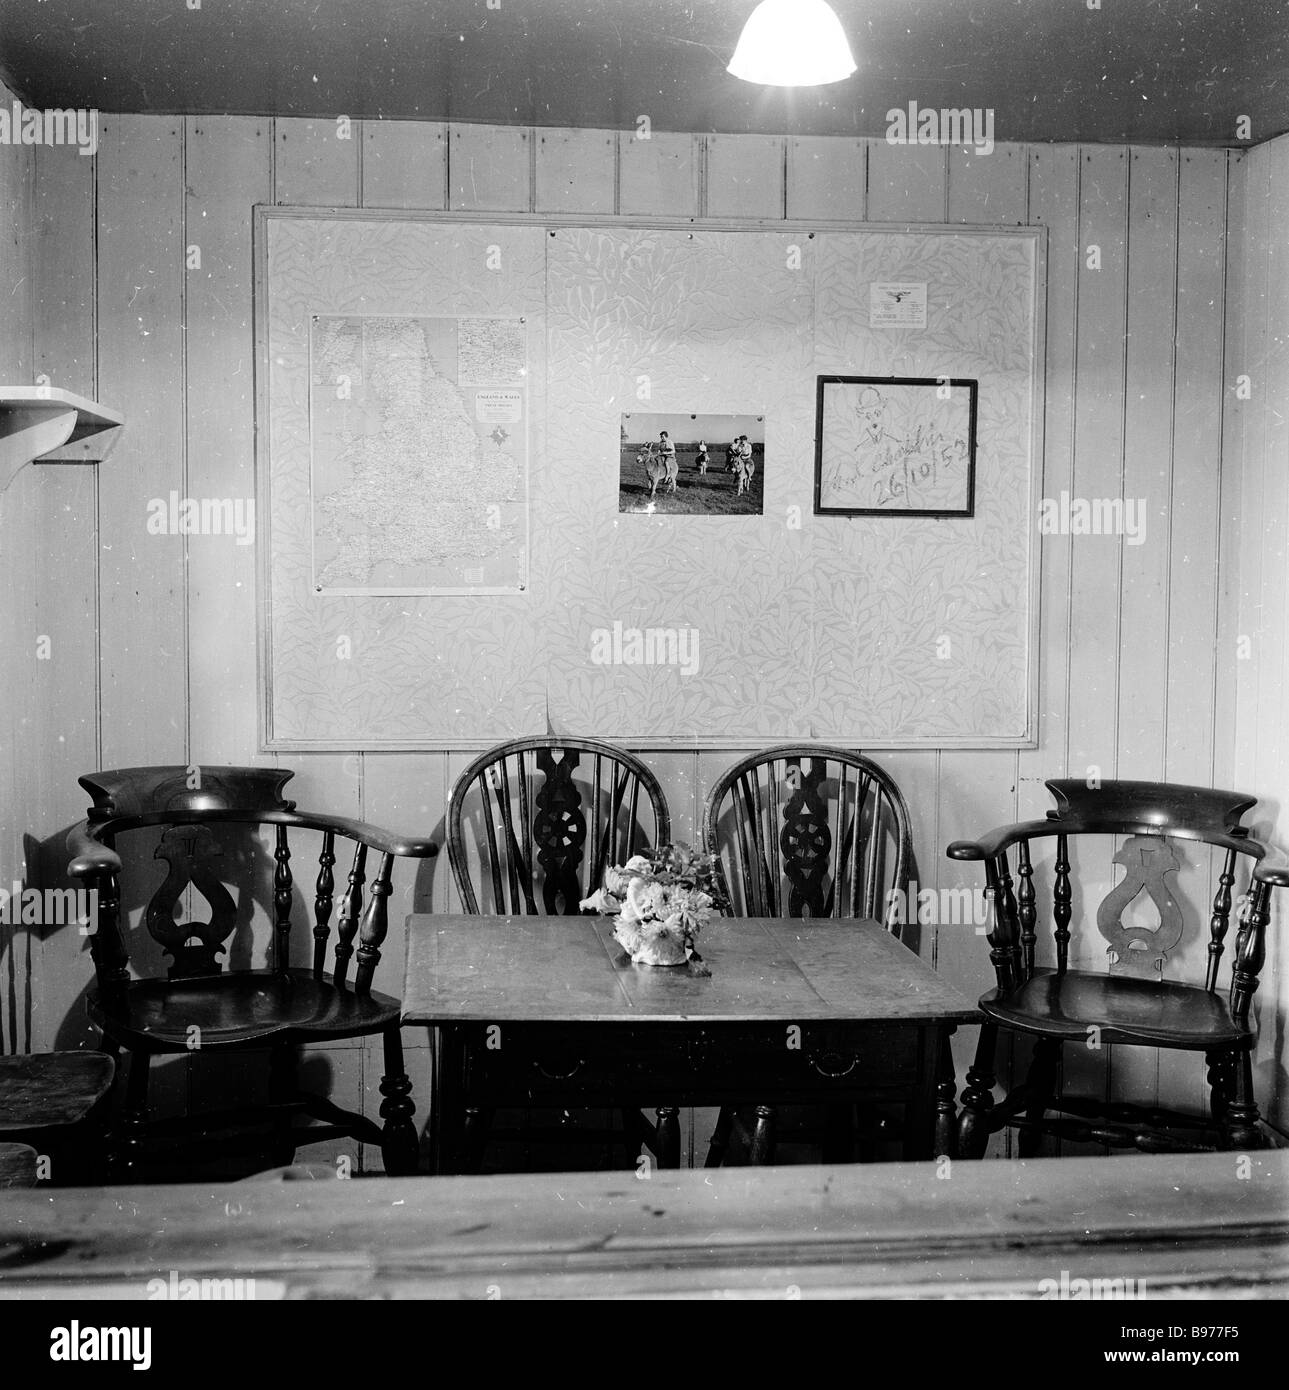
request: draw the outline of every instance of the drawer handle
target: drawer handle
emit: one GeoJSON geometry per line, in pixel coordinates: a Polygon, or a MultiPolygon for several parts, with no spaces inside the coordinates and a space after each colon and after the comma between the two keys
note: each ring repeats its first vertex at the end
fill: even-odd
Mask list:
{"type": "Polygon", "coordinates": [[[555,1080],[564,1080],[569,1079],[575,1075],[581,1070],[584,1064],[583,1060],[579,1059],[573,1061],[570,1069],[564,1072],[548,1070],[546,1066],[540,1061],[535,1061],[534,1065],[545,1078],[555,1080]]]}
{"type": "Polygon", "coordinates": [[[834,1052],[826,1052],[816,1055],[811,1055],[808,1060],[819,1075],[829,1078],[841,1078],[853,1071],[858,1064],[859,1057],[851,1053],[848,1060],[845,1054],[834,1052]]]}

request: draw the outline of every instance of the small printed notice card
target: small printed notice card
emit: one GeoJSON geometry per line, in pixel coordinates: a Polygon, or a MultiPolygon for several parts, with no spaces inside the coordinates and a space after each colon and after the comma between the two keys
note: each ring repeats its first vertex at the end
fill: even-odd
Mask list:
{"type": "Polygon", "coordinates": [[[870,286],[870,327],[925,327],[927,322],[927,282],[886,283],[872,282],[870,286]]]}

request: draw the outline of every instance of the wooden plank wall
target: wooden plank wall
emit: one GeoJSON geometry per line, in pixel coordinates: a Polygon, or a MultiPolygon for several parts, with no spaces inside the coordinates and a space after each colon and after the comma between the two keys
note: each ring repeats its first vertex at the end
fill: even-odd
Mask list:
{"type": "MultiPolygon", "coordinates": [[[[1220,543],[1224,584],[1220,610],[1219,667],[1234,677],[1220,682],[1223,718],[1216,723],[1220,766],[1230,768],[1231,783],[1262,792],[1258,827],[1283,845],[1289,835],[1289,733],[1285,725],[1289,700],[1289,635],[1286,631],[1289,592],[1289,231],[1289,136],[1252,149],[1233,165],[1229,203],[1228,318],[1223,376],[1226,435],[1222,451],[1232,466],[1223,469],[1220,543]]],[[[1257,1091],[1277,1128],[1289,1129],[1289,1091],[1285,1047],[1289,953],[1283,934],[1289,903],[1280,903],[1269,938],[1268,958],[1259,992],[1260,1036],[1255,1065],[1257,1091]]]]}
{"type": "MultiPolygon", "coordinates": [[[[942,858],[945,843],[1047,806],[1042,779],[1088,771],[1210,782],[1230,768],[1232,693],[1219,652],[1219,560],[1237,548],[1221,532],[1223,393],[1220,346],[1236,317],[1224,299],[1229,163],[1226,152],[1114,147],[1000,145],[993,154],[842,139],[661,135],[406,123],[123,116],[106,118],[97,160],[39,151],[35,355],[57,383],[99,392],[128,419],[126,438],[97,481],[90,470],[64,470],[67,501],[46,502],[38,524],[70,660],[55,703],[23,686],[30,729],[24,827],[41,839],[55,835],[80,809],[74,774],[97,763],[269,761],[257,754],[254,551],[221,537],[148,537],[143,526],[150,497],[253,496],[251,208],[255,202],[520,212],[1035,224],[1048,227],[1046,496],[1145,497],[1149,520],[1145,545],[1110,537],[1049,537],[1042,548],[1041,747],[1031,752],[881,752],[913,806],[920,887],[972,883],[942,858]]],[[[298,800],[440,834],[447,792],[465,754],[292,755],[298,800]]],[[[90,974],[80,943],[60,936],[45,941],[36,979],[35,1047],[78,1034],[77,998],[90,974]]],[[[694,839],[705,791],[736,752],[648,753],[672,806],[676,836],[694,839]]],[[[986,946],[971,925],[924,925],[919,950],[969,992],[990,982],[986,946]]],[[[1145,1097],[1194,1087],[1152,1061],[1107,1067],[1104,1057],[1079,1061],[1080,1078],[1145,1097]]],[[[341,1099],[374,1098],[379,1058],[357,1045],[317,1058],[341,1099]]],[[[411,906],[450,909],[454,900],[445,859],[400,876],[391,917],[411,906]]],[[[1263,684],[1261,705],[1243,688],[1240,698],[1273,740],[1273,687],[1263,684]]],[[[397,993],[402,930],[394,930],[378,984],[397,993]]],[[[177,1094],[220,1084],[180,1062],[177,1094]]],[[[1284,544],[1263,561],[1284,602],[1284,544]]],[[[1248,786],[1274,796],[1265,768],[1246,761],[1248,786]]],[[[687,1132],[700,1163],[706,1132],[701,1123],[687,1132]]],[[[424,1096],[425,1051],[417,1048],[415,1082],[424,1096]]],[[[1084,868],[1108,884],[1110,861],[1084,868]]],[[[960,1078],[972,1039],[958,1046],[960,1078]]]]}
{"type": "MultiPolygon", "coordinates": [[[[33,380],[33,247],[34,151],[31,146],[0,144],[0,384],[19,384],[33,380]]],[[[0,888],[22,876],[23,855],[22,826],[13,809],[27,797],[29,768],[23,766],[28,733],[24,726],[25,703],[14,697],[35,677],[36,647],[28,623],[11,602],[0,603],[0,649],[5,655],[3,685],[0,689],[0,888]]],[[[38,559],[33,538],[42,519],[40,488],[26,467],[0,497],[0,594],[16,594],[38,559]]],[[[0,1054],[29,1050],[32,1010],[33,943],[31,933],[0,922],[0,1054]]],[[[0,103],[7,109],[14,96],[0,83],[0,103]]]]}

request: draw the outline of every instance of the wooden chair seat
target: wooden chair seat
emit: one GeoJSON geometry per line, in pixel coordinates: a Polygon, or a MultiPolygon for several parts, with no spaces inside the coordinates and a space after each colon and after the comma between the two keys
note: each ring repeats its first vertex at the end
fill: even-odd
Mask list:
{"type": "Polygon", "coordinates": [[[335,984],[329,975],[317,980],[308,970],[292,969],[285,974],[264,970],[182,979],[152,979],[132,983],[121,1002],[107,1010],[96,995],[89,1000],[90,1018],[107,1036],[128,1049],[161,1052],[186,1052],[194,1047],[193,1027],[200,1030],[195,1042],[203,1051],[214,1048],[259,1050],[271,1045],[293,1045],[314,1041],[367,1035],[398,1023],[401,1010],[399,1000],[370,990],[361,994],[335,984]]]}
{"type": "Polygon", "coordinates": [[[10,1055],[0,1058],[0,1141],[40,1130],[55,1130],[79,1124],[86,1120],[111,1088],[115,1067],[111,1057],[99,1052],[67,1052],[10,1055]]]}
{"type": "Polygon", "coordinates": [[[1040,970],[1017,988],[1004,992],[996,988],[982,996],[979,1006],[988,1017],[1003,1026],[1034,1035],[1072,1041],[1086,1041],[1090,1027],[1100,1029],[1100,1042],[1190,1049],[1230,1047],[1251,1036],[1250,1030],[1232,1016],[1227,998],[1196,986],[1090,974],[1085,972],[1040,970]]]}

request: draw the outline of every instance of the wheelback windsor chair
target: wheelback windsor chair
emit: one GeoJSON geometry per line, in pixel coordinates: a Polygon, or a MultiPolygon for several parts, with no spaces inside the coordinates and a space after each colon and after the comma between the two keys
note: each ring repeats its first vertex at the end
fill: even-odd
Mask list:
{"type": "MultiPolygon", "coordinates": [[[[661,789],[651,770],[634,755],[603,741],[569,736],[532,736],[503,743],[475,758],[454,781],[448,803],[448,853],[458,893],[466,913],[492,912],[501,915],[578,915],[581,901],[601,886],[606,865],[620,865],[642,849],[670,842],[670,815],[661,789]]],[[[622,1113],[629,1143],[646,1142],[661,1159],[678,1141],[677,1108],[662,1106],[654,1128],[633,1110],[622,1113]]],[[[477,1166],[491,1128],[492,1108],[469,1106],[465,1113],[463,1149],[465,1167],[477,1166]]],[[[534,1104],[540,1091],[550,1091],[540,1080],[555,1073],[540,1058],[534,1058],[534,1104]]],[[[525,1139],[567,1139],[561,1128],[549,1134],[526,1125],[525,1139]]],[[[436,1077],[465,1059],[447,1059],[436,1050],[436,1077]]],[[[557,1066],[575,1076],[578,1059],[561,1056],[557,1066]]]]}
{"type": "MultiPolygon", "coordinates": [[[[718,858],[729,901],[738,916],[789,918],[860,918],[880,921],[897,938],[905,921],[913,855],[909,810],[899,786],[885,770],[859,752],[806,743],[764,749],[735,763],[712,785],[704,808],[706,848],[718,858]]],[[[752,1163],[772,1162],[776,1142],[777,1116],[773,1107],[758,1104],[748,1143],[752,1163]]],[[[739,1120],[734,1106],[721,1109],[707,1157],[707,1167],[720,1165],[739,1120]]],[[[835,1110],[830,1115],[825,1153],[834,1159],[850,1149],[851,1115],[835,1110]]]]}
{"type": "Polygon", "coordinates": [[[300,1145],[342,1135],[380,1147],[386,1170],[396,1174],[416,1171],[418,1142],[400,1035],[400,1002],[371,988],[387,928],[387,902],[395,857],[432,857],[438,846],[343,817],[299,811],[281,792],[294,773],[280,768],[164,766],[103,771],[78,779],[94,800],[86,820],[69,832],[70,875],[97,892],[97,920],[90,942],[97,980],[87,1005],[109,1054],[129,1053],[126,1098],[110,1156],[110,1171],[124,1178],[140,1168],[145,1144],[223,1129],[246,1132],[268,1120],[275,1162],[289,1162],[300,1145]],[[149,1123],[148,1084],[152,1058],[193,1050],[214,1053],[269,1051],[269,1106],[149,1123]],[[296,1086],[295,1050],[303,1044],[369,1035],[383,1038],[384,1072],[380,1085],[383,1126],[296,1086]],[[224,970],[221,960],[238,925],[249,926],[257,883],[239,884],[236,899],[225,884],[228,861],[245,855],[244,868],[254,871],[260,831],[272,831],[272,964],[266,969],[224,970]],[[147,939],[122,919],[120,837],[152,827],[162,829],[154,854],[168,869],[143,911],[147,939]],[[312,831],[322,836],[314,892],[312,967],[292,967],[290,955],[294,887],[288,831],[312,831]],[[335,895],[336,842],[348,840],[355,846],[337,917],[333,973],[325,969],[335,895]],[[176,909],[195,894],[207,900],[209,921],[176,921],[176,909]],[[159,949],[170,960],[163,976],[131,977],[131,963],[142,974],[159,949]],[[238,854],[227,855],[222,825],[240,829],[238,854]],[[370,853],[379,859],[364,901],[370,853]],[[297,1128],[291,1121],[301,1115],[322,1123],[297,1128]]]}
{"type": "Polygon", "coordinates": [[[1289,885],[1289,864],[1253,837],[1240,820],[1256,803],[1256,797],[1183,785],[1111,780],[1092,787],[1075,778],[1046,782],[1057,806],[1045,818],[995,829],[977,841],[958,841],[947,846],[950,859],[982,862],[992,919],[988,937],[997,985],[979,1000],[986,1020],[962,1098],[960,1149],[966,1157],[982,1157],[990,1134],[1009,1125],[1018,1128],[1021,1156],[1036,1153],[1042,1134],[1151,1152],[1213,1148],[1194,1133],[1215,1128],[1220,1148],[1251,1148],[1260,1142],[1251,1055],[1257,1034],[1249,1012],[1263,962],[1272,888],[1289,885]],[[1062,1045],[1094,1041],[1097,1046],[1116,1043],[1205,1053],[1211,1099],[1211,1120],[1167,1109],[1055,1094],[1062,1045]],[[1107,973],[1070,969],[1071,926],[1076,910],[1070,848],[1100,842],[1119,845],[1113,857],[1125,876],[1103,899],[1091,920],[1105,944],[1107,973]],[[1183,845],[1214,846],[1220,854],[1201,984],[1172,980],[1188,913],[1173,890],[1183,845]],[[992,1096],[998,1031],[1008,1030],[1037,1039],[1027,1078],[997,1104],[992,1096]],[[1051,901],[1055,968],[1037,965],[1039,907],[1033,847],[1055,840],[1051,901]],[[1237,903],[1229,992],[1220,994],[1218,980],[1232,918],[1232,890],[1240,860],[1249,861],[1248,887],[1237,903]],[[1123,916],[1143,891],[1154,901],[1158,924],[1123,916]],[[1014,850],[1017,881],[1013,880],[1009,855],[1014,850]]]}

